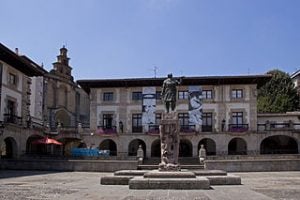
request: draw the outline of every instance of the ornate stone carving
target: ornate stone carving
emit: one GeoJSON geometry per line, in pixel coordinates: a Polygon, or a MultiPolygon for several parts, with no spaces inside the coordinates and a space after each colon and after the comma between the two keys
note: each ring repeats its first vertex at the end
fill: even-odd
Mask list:
{"type": "Polygon", "coordinates": [[[161,162],[159,165],[159,170],[162,171],[178,171],[180,170],[180,166],[178,162],[179,148],[179,125],[176,113],[172,112],[174,113],[167,113],[163,114],[160,126],[161,151],[161,162]]]}

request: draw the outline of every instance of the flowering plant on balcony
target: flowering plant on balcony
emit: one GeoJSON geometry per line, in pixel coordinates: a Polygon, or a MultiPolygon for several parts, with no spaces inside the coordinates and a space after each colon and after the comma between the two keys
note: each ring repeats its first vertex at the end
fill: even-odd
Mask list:
{"type": "Polygon", "coordinates": [[[97,131],[96,129],[96,134],[101,134],[99,135],[106,134],[117,134],[117,132],[116,128],[113,127],[109,128],[102,127],[98,127],[97,131]]]}
{"type": "Polygon", "coordinates": [[[248,131],[248,126],[230,126],[229,129],[230,132],[243,132],[248,131]]]}

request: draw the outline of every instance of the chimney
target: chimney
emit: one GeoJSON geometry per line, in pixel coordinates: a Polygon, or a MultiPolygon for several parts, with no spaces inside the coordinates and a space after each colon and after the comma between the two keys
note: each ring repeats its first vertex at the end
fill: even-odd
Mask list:
{"type": "Polygon", "coordinates": [[[19,54],[19,49],[17,48],[15,48],[15,52],[18,56],[19,54]]]}

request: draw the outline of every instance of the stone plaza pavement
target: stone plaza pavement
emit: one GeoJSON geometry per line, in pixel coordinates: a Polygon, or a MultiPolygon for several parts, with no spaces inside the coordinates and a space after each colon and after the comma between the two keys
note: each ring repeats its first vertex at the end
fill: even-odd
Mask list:
{"type": "Polygon", "coordinates": [[[78,199],[82,200],[89,199],[94,200],[98,199],[117,200],[136,200],[151,199],[165,200],[169,199],[174,200],[241,200],[267,200],[269,199],[300,200],[300,171],[294,172],[278,172],[232,173],[242,177],[242,185],[236,186],[214,186],[209,190],[129,190],[128,185],[122,186],[116,186],[100,185],[100,177],[107,175],[111,175],[111,173],[81,172],[57,172],[35,171],[24,171],[0,170],[0,200],[27,199],[52,199],[73,200],[78,199]]]}

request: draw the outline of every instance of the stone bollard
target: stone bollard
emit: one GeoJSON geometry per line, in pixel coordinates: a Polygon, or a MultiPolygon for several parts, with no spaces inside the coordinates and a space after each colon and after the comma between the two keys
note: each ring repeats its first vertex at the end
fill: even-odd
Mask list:
{"type": "Polygon", "coordinates": [[[143,162],[144,156],[144,152],[142,148],[142,145],[139,145],[139,147],[137,151],[137,155],[138,165],[142,164],[143,162]]]}
{"type": "Polygon", "coordinates": [[[206,151],[203,144],[201,144],[201,146],[199,150],[199,158],[200,164],[203,164],[204,166],[204,170],[206,168],[205,163],[206,155],[206,151]]]}

